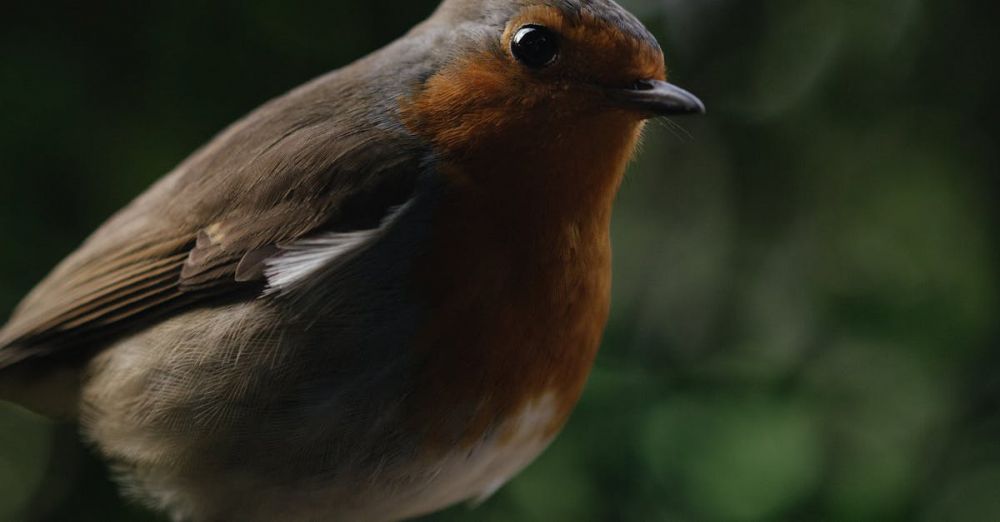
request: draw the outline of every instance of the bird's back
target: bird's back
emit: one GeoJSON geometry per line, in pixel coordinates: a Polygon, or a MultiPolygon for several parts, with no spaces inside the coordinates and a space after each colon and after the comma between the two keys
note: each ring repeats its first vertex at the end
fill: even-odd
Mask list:
{"type": "Polygon", "coordinates": [[[71,354],[103,345],[110,336],[145,325],[180,305],[217,301],[264,284],[263,261],[278,243],[288,243],[321,229],[371,226],[384,216],[388,209],[409,199],[426,166],[427,148],[400,123],[394,105],[385,103],[387,93],[363,87],[378,84],[385,72],[378,69],[379,53],[320,78],[271,101],[226,129],[95,231],[85,242],[61,263],[23,300],[0,333],[0,370],[26,360],[71,354]]]}

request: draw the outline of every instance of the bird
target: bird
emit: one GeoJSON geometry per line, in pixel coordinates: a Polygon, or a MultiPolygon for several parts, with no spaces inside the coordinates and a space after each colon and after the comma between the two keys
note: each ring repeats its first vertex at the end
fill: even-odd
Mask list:
{"type": "Polygon", "coordinates": [[[271,100],[222,131],[97,229],[22,300],[0,333],[0,398],[47,415],[78,421],[81,436],[107,461],[128,494],[178,521],[396,521],[429,514],[458,503],[484,501],[538,456],[556,437],[578,402],[598,350],[610,309],[611,260],[610,227],[613,202],[648,119],[706,112],[698,97],[668,82],[663,50],[639,20],[612,0],[444,0],[427,19],[387,46],[271,100]]]}

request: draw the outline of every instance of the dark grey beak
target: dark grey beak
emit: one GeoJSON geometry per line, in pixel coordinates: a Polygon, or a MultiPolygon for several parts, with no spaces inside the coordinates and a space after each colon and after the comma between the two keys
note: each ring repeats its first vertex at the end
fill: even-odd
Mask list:
{"type": "Polygon", "coordinates": [[[706,109],[702,101],[688,91],[664,81],[656,80],[642,80],[635,83],[631,88],[623,89],[616,89],[609,91],[609,95],[613,101],[622,106],[649,113],[655,116],[666,116],[692,114],[704,114],[706,109]]]}

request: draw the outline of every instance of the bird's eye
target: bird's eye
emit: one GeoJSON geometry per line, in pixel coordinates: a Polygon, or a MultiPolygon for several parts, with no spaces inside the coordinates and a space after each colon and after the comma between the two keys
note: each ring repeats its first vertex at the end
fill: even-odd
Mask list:
{"type": "Polygon", "coordinates": [[[558,39],[556,34],[543,26],[535,25],[527,25],[520,28],[515,34],[511,41],[511,50],[514,57],[527,66],[533,68],[542,68],[554,62],[559,53],[558,39]]]}

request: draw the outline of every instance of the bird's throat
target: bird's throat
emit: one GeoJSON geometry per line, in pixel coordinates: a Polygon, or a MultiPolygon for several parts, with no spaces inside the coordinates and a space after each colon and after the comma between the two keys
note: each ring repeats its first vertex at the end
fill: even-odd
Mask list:
{"type": "Polygon", "coordinates": [[[411,97],[401,100],[399,107],[402,121],[409,130],[429,143],[440,160],[438,167],[454,184],[487,194],[483,199],[496,199],[505,208],[515,201],[519,207],[540,206],[551,216],[556,213],[608,211],[624,172],[641,134],[643,123],[635,114],[610,108],[598,94],[583,87],[559,84],[541,85],[488,54],[457,61],[431,77],[411,97]]]}

